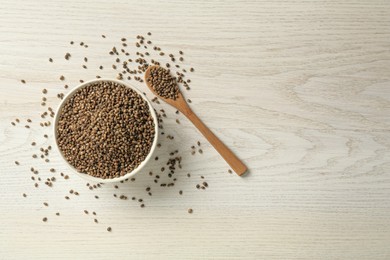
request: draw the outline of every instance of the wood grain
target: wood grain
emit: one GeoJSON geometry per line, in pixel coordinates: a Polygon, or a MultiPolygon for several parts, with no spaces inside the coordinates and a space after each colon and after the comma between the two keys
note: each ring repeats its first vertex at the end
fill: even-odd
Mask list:
{"type": "MultiPolygon", "coordinates": [[[[46,1],[5,1],[0,4],[0,227],[0,259],[308,259],[390,259],[390,221],[390,2],[382,0],[364,1],[357,0],[341,1],[202,1],[46,1]],[[110,68],[114,61],[107,52],[125,36],[132,42],[135,36],[152,32],[152,41],[168,53],[182,50],[185,54],[184,66],[196,68],[191,78],[192,90],[183,94],[192,100],[192,109],[233,152],[247,164],[250,172],[243,178],[228,173],[226,164],[183,115],[176,115],[174,109],[164,104],[156,105],[157,110],[164,109],[168,116],[164,121],[164,132],[175,136],[174,142],[161,137],[162,147],[155,155],[160,158],[133,182],[121,184],[118,190],[108,184],[101,189],[90,191],[85,183],[66,169],[58,154],[51,153],[48,166],[30,157],[40,147],[52,144],[50,129],[40,127],[42,88],[48,88],[48,106],[55,108],[59,102],[56,94],[64,91],[63,85],[76,86],[80,79],[89,80],[96,76],[115,77],[116,72],[110,68]],[[148,174],[150,170],[157,174],[172,151],[180,149],[183,168],[176,173],[178,180],[174,187],[166,188],[156,185],[148,174]],[[58,177],[52,188],[42,185],[37,189],[31,179],[30,166],[38,169],[43,180],[50,176],[49,167],[70,175],[68,182],[58,177]],[[115,199],[113,193],[143,198],[147,207],[141,209],[138,202],[115,199]],[[204,154],[191,155],[191,148],[199,139],[204,154]],[[80,196],[64,200],[70,189],[79,190],[80,196]],[[96,212],[99,224],[93,222],[93,216],[83,214],[84,209],[96,212]],[[210,188],[200,191],[194,187],[206,180],[210,188]],[[81,68],[83,57],[88,57],[88,69],[81,68]],[[30,129],[22,127],[29,117],[33,122],[30,129]],[[14,127],[10,123],[18,117],[23,123],[14,127]],[[154,196],[148,196],[145,190],[150,185],[154,196]],[[63,57],[68,51],[73,55],[68,62],[63,57]],[[193,208],[194,214],[187,214],[187,208],[193,208]],[[175,122],[175,118],[180,118],[180,129],[175,122]],[[79,47],[82,40],[89,48],[79,47]],[[59,80],[60,75],[65,75],[65,83],[59,80]],[[110,225],[114,232],[105,231],[110,225]],[[49,218],[47,223],[42,222],[43,217],[49,218]],[[37,141],[37,148],[29,145],[37,141]]],[[[153,98],[145,85],[131,81],[134,85],[153,98]]]]}

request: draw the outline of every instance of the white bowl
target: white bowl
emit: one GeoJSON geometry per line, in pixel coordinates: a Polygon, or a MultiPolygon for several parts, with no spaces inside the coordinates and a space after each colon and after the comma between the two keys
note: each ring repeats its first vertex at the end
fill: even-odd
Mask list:
{"type": "Polygon", "coordinates": [[[154,151],[157,145],[158,133],[158,121],[156,116],[155,111],[150,102],[143,93],[133,86],[127,83],[113,79],[101,78],[102,79],[91,80],[83,83],[79,85],[70,91],[63,99],[57,109],[55,114],[54,123],[54,128],[53,126],[55,141],[55,146],[57,150],[60,154],[62,158],[71,170],[81,177],[88,181],[94,182],[105,183],[109,183],[118,182],[129,178],[133,176],[141,170],[147,163],[151,158],[154,151]],[[130,172],[122,176],[115,178],[109,178],[105,179],[96,177],[80,172],[69,163],[65,158],[62,152],[59,148],[57,141],[57,133],[58,121],[60,116],[60,112],[65,103],[79,90],[84,87],[92,83],[106,82],[107,81],[114,82],[125,86],[133,90],[139,94],[148,104],[149,110],[152,116],[155,127],[155,134],[152,146],[149,153],[143,162],[142,162],[134,169],[130,172]]]}

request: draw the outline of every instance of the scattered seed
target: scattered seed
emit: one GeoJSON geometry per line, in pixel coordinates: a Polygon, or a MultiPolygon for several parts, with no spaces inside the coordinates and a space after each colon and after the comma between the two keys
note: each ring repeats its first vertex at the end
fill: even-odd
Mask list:
{"type": "Polygon", "coordinates": [[[45,217],[41,220],[43,220],[43,222],[47,222],[48,219],[45,217]]]}
{"type": "Polygon", "coordinates": [[[108,232],[111,232],[112,230],[111,226],[110,228],[109,226],[107,229],[108,232]]]}
{"type": "Polygon", "coordinates": [[[193,213],[193,209],[189,208],[188,211],[189,214],[192,214],[193,213]]]}
{"type": "MultiPolygon", "coordinates": [[[[159,62],[155,60],[149,61],[147,56],[144,59],[144,55],[149,56],[149,52],[138,52],[137,60],[133,59],[137,64],[138,68],[130,68],[129,64],[134,61],[131,59],[125,59],[122,63],[118,57],[116,60],[119,66],[118,72],[121,72],[117,75],[122,79],[126,79],[131,80],[132,78],[137,81],[142,82],[141,73],[145,72],[149,64],[159,65],[161,66],[159,62]],[[123,70],[121,69],[123,65],[123,70]],[[131,74],[136,74],[132,75],[131,74]]],[[[175,169],[181,168],[179,159],[174,159],[175,164],[167,164],[167,173],[168,177],[173,179],[173,183],[164,183],[160,185],[169,187],[174,185],[176,178],[173,178],[175,169]]],[[[178,71],[177,78],[177,82],[182,84],[188,90],[190,89],[188,84],[192,81],[184,77],[187,70],[182,68],[181,71],[178,71]]],[[[166,91],[166,95],[171,97],[176,95],[176,87],[178,91],[175,77],[170,76],[172,85],[174,82],[174,87],[167,91],[163,87],[161,91],[166,91]]],[[[149,40],[146,40],[144,37],[139,35],[137,38],[139,40],[136,44],[137,47],[142,47],[143,45],[145,49],[147,48],[146,43],[147,43],[149,48],[153,47],[149,45],[153,43],[149,40]]],[[[48,154],[47,150],[51,150],[48,148],[43,151],[41,156],[46,162],[50,162],[48,158],[44,157],[49,155],[48,154]]],[[[164,57],[165,53],[161,51],[161,47],[155,46],[152,48],[158,52],[155,53],[164,57]]],[[[120,51],[119,53],[114,46],[110,54],[119,56],[120,51]]],[[[209,185],[204,181],[202,186],[198,184],[197,187],[198,189],[201,188],[203,189],[209,185]]],[[[162,121],[163,117],[167,117],[164,111],[159,120],[161,124],[160,128],[162,129],[162,121]]],[[[121,38],[122,44],[123,46],[127,46],[127,42],[126,38],[121,38]]],[[[54,117],[54,112],[50,113],[46,113],[42,118],[48,117],[49,116],[54,117]]],[[[51,122],[41,122],[40,125],[43,126],[49,126],[51,122]]],[[[99,127],[95,128],[98,132],[97,136],[101,135],[102,129],[99,127]]],[[[125,162],[119,160],[120,162],[118,168],[122,169],[125,162]]],[[[47,100],[45,96],[42,100],[42,105],[46,107],[46,102],[47,100]]],[[[126,56],[130,55],[125,49],[121,49],[122,54],[123,52],[126,56]]],[[[147,186],[146,190],[151,197],[151,188],[147,186]]],[[[171,54],[169,54],[170,59],[174,62],[176,58],[171,54]]],[[[61,175],[64,179],[68,179],[70,177],[61,173],[61,175]]],[[[158,182],[160,176],[156,175],[154,182],[158,182]]],[[[65,54],[67,60],[72,56],[68,53],[65,54]]],[[[177,151],[169,153],[170,156],[175,156],[175,154],[179,152],[175,152],[177,151]]],[[[168,134],[167,138],[171,140],[175,138],[168,134]]],[[[60,93],[58,96],[59,98],[63,98],[64,94],[60,93]]],[[[85,47],[89,46],[81,42],[80,45],[85,47]]],[[[84,56],[84,62],[88,62],[88,58],[84,56]]],[[[184,61],[184,57],[179,57],[179,61],[184,61]]],[[[65,80],[65,76],[61,76],[59,80],[65,80]]],[[[180,125],[180,120],[176,118],[176,123],[180,125]]],[[[69,193],[73,194],[78,195],[78,193],[72,190],[73,191],[69,193]]],[[[112,232],[111,227],[107,227],[107,231],[112,232]]],[[[83,154],[83,158],[88,158],[89,155],[83,154]]],[[[55,180],[51,179],[48,179],[49,184],[51,185],[51,182],[55,180]]],[[[166,63],[167,68],[171,67],[170,63],[166,63]]],[[[189,71],[194,73],[194,68],[190,68],[189,71]]],[[[179,51],[179,55],[184,55],[183,51],[179,51]]],[[[83,69],[87,69],[87,65],[82,65],[83,69]]],[[[37,144],[33,141],[30,145],[34,146],[37,144]]],[[[179,193],[181,196],[184,192],[180,189],[179,193]]],[[[32,172],[37,174],[39,172],[33,169],[32,172]]],[[[160,78],[159,80],[166,83],[167,79],[162,80],[160,78]]],[[[192,209],[188,209],[189,214],[193,212],[192,209]]],[[[127,197],[123,195],[120,196],[124,199],[127,199],[127,197]]],[[[53,58],[49,58],[49,62],[53,62],[53,58]]],[[[202,149],[198,149],[199,153],[203,153],[202,149]]],[[[41,92],[47,95],[47,90],[41,92]]],[[[83,147],[83,151],[88,150],[88,148],[83,147]]],[[[102,70],[104,66],[99,66],[99,69],[102,70]]],[[[159,104],[159,101],[156,99],[154,102],[159,104]]],[[[188,103],[192,103],[190,99],[187,99],[188,103]]],[[[131,178],[130,180],[135,182],[135,178],[131,178]]],[[[163,171],[166,169],[162,166],[161,171],[163,171]]],[[[67,89],[69,85],[65,85],[64,88],[67,89]]],[[[108,178],[118,177],[120,176],[111,176],[108,178]]],[[[102,34],[102,38],[106,38],[106,36],[102,34]]],[[[69,44],[75,44],[72,40],[69,44]]],[[[113,64],[113,68],[117,69],[117,67],[113,64]]],[[[157,147],[161,147],[161,144],[157,144],[157,147]]],[[[152,171],[148,175],[153,176],[152,171]]],[[[146,205],[142,204],[139,206],[143,207],[146,205]]],[[[177,68],[180,68],[180,65],[176,65],[177,68]]],[[[17,125],[13,122],[11,122],[12,125],[17,125]]],[[[49,170],[54,173],[53,169],[53,168],[49,170]]],[[[188,172],[187,177],[190,177],[190,174],[188,172]]],[[[35,186],[38,187],[38,183],[35,183],[35,186]]],[[[132,197],[133,200],[136,200],[136,197],[132,197]]],[[[146,33],[150,36],[151,34],[150,32],[146,33]]],[[[169,74],[170,74],[170,70],[166,70],[169,74]]],[[[23,79],[21,83],[26,83],[23,79]]],[[[116,184],[114,188],[119,188],[116,184]]],[[[28,195],[23,194],[24,198],[28,195]]],[[[179,114],[179,111],[176,111],[176,114],[179,114]]],[[[49,136],[44,135],[46,139],[49,136]]],[[[143,149],[141,145],[139,150],[143,149]]],[[[194,152],[197,150],[193,147],[194,152]]],[[[154,159],[158,160],[158,156],[154,159]]],[[[142,198],[138,200],[142,202],[142,198]]],[[[56,213],[57,217],[60,213],[56,213]]],[[[97,223],[97,219],[93,220],[97,223]]],[[[100,78],[100,75],[95,77],[100,78]]],[[[88,187],[93,189],[93,186],[88,187]]],[[[37,154],[36,156],[32,158],[37,158],[37,154]]],[[[89,165],[85,164],[87,168],[89,165]]],[[[69,199],[67,196],[64,198],[69,199]]],[[[80,82],[84,82],[81,79],[80,82]]],[[[99,198],[96,195],[95,198],[99,198]]],[[[95,212],[92,213],[95,215],[95,212]]],[[[163,131],[161,134],[163,135],[163,131]]],[[[51,111],[50,109],[47,110],[51,111]]],[[[174,64],[173,63],[172,68],[174,64]]],[[[114,129],[117,130],[117,128],[114,129]]]]}

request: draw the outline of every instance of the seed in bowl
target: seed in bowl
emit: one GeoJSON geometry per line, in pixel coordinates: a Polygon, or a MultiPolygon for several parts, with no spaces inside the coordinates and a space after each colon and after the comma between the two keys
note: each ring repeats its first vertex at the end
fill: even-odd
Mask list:
{"type": "Polygon", "coordinates": [[[151,149],[155,134],[155,126],[147,102],[135,91],[121,84],[109,81],[91,83],[81,88],[66,101],[59,113],[59,118],[57,126],[57,144],[65,158],[77,171],[96,177],[105,179],[120,177],[130,172],[145,160],[151,149]]]}

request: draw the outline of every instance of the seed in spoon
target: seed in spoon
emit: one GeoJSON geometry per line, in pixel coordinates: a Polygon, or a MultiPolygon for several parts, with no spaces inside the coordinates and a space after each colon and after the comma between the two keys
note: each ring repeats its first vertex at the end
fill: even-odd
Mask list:
{"type": "Polygon", "coordinates": [[[167,99],[171,99],[175,100],[178,98],[179,90],[175,78],[171,76],[170,71],[161,67],[151,67],[149,77],[146,79],[159,96],[163,97],[167,99]]]}

